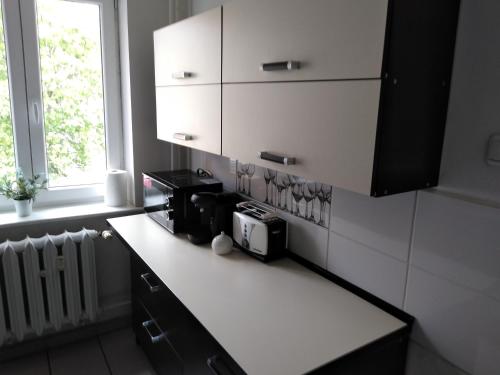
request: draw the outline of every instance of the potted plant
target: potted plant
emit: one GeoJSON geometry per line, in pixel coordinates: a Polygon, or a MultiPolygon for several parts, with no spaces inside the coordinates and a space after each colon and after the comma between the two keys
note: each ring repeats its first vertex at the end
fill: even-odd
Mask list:
{"type": "Polygon", "coordinates": [[[46,187],[47,180],[41,180],[41,175],[36,175],[32,178],[26,178],[20,168],[16,172],[15,178],[11,178],[7,175],[0,180],[0,195],[4,195],[8,199],[13,199],[18,217],[23,217],[31,215],[33,202],[41,189],[45,189],[46,187]]]}

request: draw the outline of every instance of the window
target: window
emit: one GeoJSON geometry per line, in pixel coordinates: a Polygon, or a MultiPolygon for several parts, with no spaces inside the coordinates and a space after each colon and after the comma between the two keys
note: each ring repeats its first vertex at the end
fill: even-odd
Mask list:
{"type": "Polygon", "coordinates": [[[47,177],[49,190],[41,195],[41,199],[47,201],[87,199],[99,195],[107,168],[121,168],[122,156],[117,42],[114,0],[2,0],[4,38],[0,44],[0,140],[1,174],[20,168],[28,174],[40,174],[47,177]]]}

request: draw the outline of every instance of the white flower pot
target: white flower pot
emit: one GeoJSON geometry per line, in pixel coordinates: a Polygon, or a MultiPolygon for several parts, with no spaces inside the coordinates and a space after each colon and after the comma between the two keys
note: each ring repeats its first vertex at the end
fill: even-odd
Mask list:
{"type": "Polygon", "coordinates": [[[32,198],[27,200],[14,200],[15,208],[16,208],[16,212],[19,217],[26,217],[31,215],[32,211],[32,206],[33,202],[32,198]]]}

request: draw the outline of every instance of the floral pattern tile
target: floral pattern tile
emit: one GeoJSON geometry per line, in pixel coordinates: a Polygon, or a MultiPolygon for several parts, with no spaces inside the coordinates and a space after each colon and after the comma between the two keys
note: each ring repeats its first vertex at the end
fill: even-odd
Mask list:
{"type": "Polygon", "coordinates": [[[278,209],[310,222],[327,228],[329,226],[331,202],[332,202],[332,186],[304,179],[304,178],[249,164],[237,161],[236,170],[236,191],[251,198],[270,205],[278,209]]]}

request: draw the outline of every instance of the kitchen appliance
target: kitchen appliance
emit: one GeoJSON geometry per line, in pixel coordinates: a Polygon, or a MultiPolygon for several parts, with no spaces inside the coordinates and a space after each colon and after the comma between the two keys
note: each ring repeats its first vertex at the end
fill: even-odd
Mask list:
{"type": "Polygon", "coordinates": [[[144,208],[149,217],[173,233],[188,232],[199,227],[201,219],[199,209],[195,207],[191,201],[191,197],[194,193],[203,192],[210,192],[215,193],[222,192],[222,183],[217,180],[210,177],[201,177],[189,170],[178,170],[176,171],[169,171],[151,172],[143,173],[143,182],[144,208]]]}
{"type": "Polygon", "coordinates": [[[263,205],[253,202],[242,202],[237,204],[237,210],[233,214],[233,238],[236,243],[242,250],[255,257],[263,261],[268,261],[279,258],[284,255],[287,247],[287,222],[278,216],[275,212],[263,205]]]}
{"type": "Polygon", "coordinates": [[[236,209],[236,204],[242,200],[236,193],[224,193],[200,192],[192,195],[191,200],[195,207],[199,209],[200,221],[199,226],[188,229],[188,239],[195,244],[201,244],[209,242],[222,231],[230,235],[232,234],[232,214],[236,209]]]}

